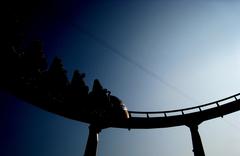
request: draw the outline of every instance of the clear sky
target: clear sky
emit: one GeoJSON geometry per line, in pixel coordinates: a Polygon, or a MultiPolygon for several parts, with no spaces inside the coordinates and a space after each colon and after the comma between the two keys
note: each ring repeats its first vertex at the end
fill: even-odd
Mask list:
{"type": "MultiPolygon", "coordinates": [[[[55,56],[59,56],[63,62],[70,78],[74,69],[78,69],[86,74],[86,81],[90,89],[94,79],[97,78],[101,81],[103,86],[124,101],[129,110],[146,111],[157,111],[175,109],[199,105],[223,98],[240,92],[240,29],[240,2],[219,0],[201,1],[162,1],[152,0],[110,1],[98,2],[84,2],[80,1],[58,2],[43,8],[41,13],[35,16],[28,28],[29,38],[39,38],[43,40],[44,49],[49,61],[55,56]]],[[[88,124],[70,120],[47,112],[1,93],[1,98],[3,103],[1,117],[3,121],[0,130],[0,142],[2,149],[0,155],[9,156],[34,156],[53,155],[64,156],[68,155],[75,156],[83,155],[88,132],[88,124]]],[[[98,156],[154,156],[158,155],[165,156],[193,156],[190,131],[186,126],[170,128],[147,130],[105,129],[100,134],[98,156]]],[[[200,125],[199,129],[204,147],[206,156],[239,156],[240,134],[240,114],[239,112],[224,117],[205,122],[200,125]]]]}

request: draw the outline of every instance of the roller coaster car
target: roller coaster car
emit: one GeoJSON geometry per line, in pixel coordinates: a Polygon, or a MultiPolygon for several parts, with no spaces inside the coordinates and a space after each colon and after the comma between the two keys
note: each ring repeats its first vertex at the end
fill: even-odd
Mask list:
{"type": "MultiPolygon", "coordinates": [[[[89,111],[90,111],[89,118],[90,116],[91,120],[90,123],[105,127],[107,127],[112,124],[115,123],[122,122],[126,121],[129,117],[129,114],[127,108],[120,99],[115,96],[109,95],[107,97],[103,98],[99,105],[92,105],[92,106],[89,111]],[[105,99],[109,99],[107,100],[105,99]],[[102,103],[103,102],[105,103],[102,103]]],[[[98,98],[97,100],[99,100],[98,98]]]]}
{"type": "Polygon", "coordinates": [[[127,119],[129,118],[129,114],[127,108],[122,101],[118,98],[114,96],[110,95],[110,99],[111,109],[112,107],[111,112],[111,116],[113,120],[122,120],[127,119]]]}
{"type": "Polygon", "coordinates": [[[112,123],[123,122],[130,117],[127,109],[126,107],[120,99],[115,96],[110,95],[110,91],[103,89],[102,85],[100,84],[99,80],[95,80],[94,83],[93,87],[92,92],[89,93],[89,102],[88,109],[90,113],[89,116],[91,119],[91,121],[90,122],[94,124],[106,125],[111,125],[112,123]]]}

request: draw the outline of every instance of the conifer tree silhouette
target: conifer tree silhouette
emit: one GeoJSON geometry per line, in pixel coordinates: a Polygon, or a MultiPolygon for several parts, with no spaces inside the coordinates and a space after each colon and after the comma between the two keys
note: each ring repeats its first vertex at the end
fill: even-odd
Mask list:
{"type": "Polygon", "coordinates": [[[28,49],[28,53],[25,55],[28,55],[27,58],[29,61],[30,64],[31,62],[31,67],[33,71],[42,72],[47,70],[47,62],[46,57],[43,51],[43,46],[41,42],[42,41],[36,40],[34,41],[33,41],[28,49]]]}
{"type": "Polygon", "coordinates": [[[109,92],[105,89],[103,88],[98,79],[95,79],[94,82],[92,90],[89,94],[89,108],[90,116],[92,117],[93,121],[93,123],[97,125],[105,126],[107,126],[103,124],[108,121],[109,115],[109,111],[111,108],[109,96],[109,92]]]}
{"type": "Polygon", "coordinates": [[[14,86],[14,81],[12,80],[16,80],[17,77],[19,77],[19,75],[21,68],[20,62],[20,58],[17,52],[13,49],[9,47],[9,49],[0,53],[0,63],[1,75],[1,79],[2,85],[9,85],[13,84],[14,86]]]}
{"type": "Polygon", "coordinates": [[[66,71],[63,66],[62,61],[57,57],[55,57],[48,71],[47,70],[45,81],[44,79],[45,88],[47,91],[50,97],[52,97],[62,101],[63,99],[64,101],[64,95],[66,92],[66,88],[68,87],[69,83],[67,78],[66,71]]]}
{"type": "Polygon", "coordinates": [[[25,81],[29,82],[30,81],[32,82],[30,83],[37,85],[37,86],[41,85],[39,84],[42,78],[43,74],[43,73],[47,71],[47,61],[43,51],[42,43],[40,41],[36,40],[35,39],[25,51],[22,56],[21,60],[22,76],[25,77],[25,81]]]}
{"type": "Polygon", "coordinates": [[[75,70],[73,74],[73,76],[67,91],[66,96],[66,102],[68,109],[66,110],[68,110],[75,114],[86,111],[86,108],[88,104],[88,90],[89,90],[84,81],[85,74],[81,74],[78,70],[75,70]]]}
{"type": "Polygon", "coordinates": [[[106,107],[109,102],[109,99],[107,95],[107,90],[103,88],[98,79],[95,79],[94,82],[92,90],[90,94],[90,95],[92,98],[93,99],[92,104],[95,108],[101,108],[99,109],[106,107]]]}
{"type": "Polygon", "coordinates": [[[75,70],[73,74],[73,75],[70,86],[73,92],[74,91],[78,96],[85,97],[88,95],[88,90],[89,90],[85,83],[83,79],[85,78],[85,74],[81,74],[78,70],[75,70]]]}

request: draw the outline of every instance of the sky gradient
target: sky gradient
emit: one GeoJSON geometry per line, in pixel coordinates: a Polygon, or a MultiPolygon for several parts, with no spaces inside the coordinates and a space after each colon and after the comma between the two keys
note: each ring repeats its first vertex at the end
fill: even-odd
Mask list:
{"type": "MultiPolygon", "coordinates": [[[[135,0],[131,1],[105,1],[99,2],[71,1],[67,4],[59,2],[44,6],[26,27],[27,33],[26,38],[38,38],[42,40],[47,57],[50,63],[55,55],[62,59],[70,79],[74,70],[78,69],[86,74],[86,81],[90,89],[95,78],[99,79],[105,88],[109,89],[112,93],[124,101],[129,110],[146,111],[157,111],[184,108],[208,103],[240,92],[240,75],[238,71],[240,66],[240,19],[240,2],[234,1],[215,0],[196,2],[185,0],[181,1],[156,1],[135,0]]],[[[69,155],[74,156],[83,155],[88,132],[88,124],[74,121],[44,111],[29,104],[23,102],[5,93],[1,93],[2,107],[1,119],[3,119],[3,124],[0,132],[2,148],[0,155],[7,156],[33,156],[53,155],[64,156],[69,155]]],[[[158,155],[167,156],[177,155],[182,156],[192,156],[191,136],[188,127],[181,127],[147,130],[108,129],[101,131],[98,152],[98,156],[147,156],[154,156],[158,155]]],[[[219,118],[205,122],[198,127],[202,138],[206,156],[239,156],[240,135],[238,134],[239,130],[240,114],[236,112],[223,118],[219,118]]]]}

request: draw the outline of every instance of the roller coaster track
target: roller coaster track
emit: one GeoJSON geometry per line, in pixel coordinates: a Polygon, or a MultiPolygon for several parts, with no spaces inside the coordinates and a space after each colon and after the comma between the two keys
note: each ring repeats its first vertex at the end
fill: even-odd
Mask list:
{"type": "MultiPolygon", "coordinates": [[[[123,120],[120,122],[114,122],[110,127],[120,128],[137,129],[163,128],[177,126],[182,126],[184,125],[190,128],[192,139],[193,148],[194,156],[205,156],[205,154],[200,135],[198,131],[198,125],[205,121],[220,117],[240,110],[240,93],[228,97],[217,101],[197,106],[181,109],[165,111],[151,112],[145,112],[129,111],[130,118],[127,120],[123,120]]],[[[96,156],[97,151],[98,137],[99,130],[95,127],[89,126],[89,135],[87,145],[85,151],[85,156],[96,156]]],[[[81,119],[78,118],[79,122],[81,119]]]]}
{"type": "MultiPolygon", "coordinates": [[[[185,126],[189,127],[191,132],[194,156],[205,156],[203,147],[198,129],[198,125],[205,121],[220,117],[240,110],[240,93],[231,96],[220,100],[198,106],[181,109],[164,111],[148,112],[128,111],[130,117],[128,118],[114,120],[108,118],[114,117],[108,114],[104,117],[105,108],[81,108],[85,105],[76,106],[71,103],[77,104],[63,96],[66,94],[52,94],[48,89],[41,86],[44,82],[40,79],[45,73],[38,73],[38,76],[31,76],[29,77],[25,75],[19,77],[17,70],[18,68],[15,66],[8,69],[2,68],[3,73],[6,72],[0,79],[0,88],[8,92],[16,97],[41,108],[49,112],[74,120],[90,124],[89,129],[89,134],[84,156],[96,156],[97,152],[98,134],[102,129],[107,128],[145,129],[174,127],[177,126],[185,126]],[[16,72],[17,74],[10,74],[16,72]],[[104,116],[103,119],[99,117],[104,116]]],[[[82,101],[81,103],[86,105],[87,101],[82,101]]],[[[9,64],[15,64],[15,59],[9,64]]]]}
{"type": "MultiPolygon", "coordinates": [[[[190,128],[192,139],[193,148],[194,156],[205,156],[205,154],[200,135],[198,131],[198,125],[205,121],[220,117],[240,110],[240,93],[228,97],[217,101],[197,106],[181,109],[165,111],[151,112],[147,112],[129,111],[130,118],[127,120],[123,120],[119,122],[113,122],[109,127],[121,128],[134,129],[143,129],[158,128],[162,128],[178,126],[182,126],[184,125],[190,128]]],[[[98,137],[99,129],[95,127],[89,126],[89,134],[88,141],[86,147],[84,156],[96,156],[97,152],[98,137]]],[[[76,120],[85,122],[79,118],[78,118],[76,120]]]]}
{"type": "MultiPolygon", "coordinates": [[[[205,121],[220,117],[240,110],[240,93],[228,97],[220,100],[197,106],[181,109],[164,111],[148,112],[129,111],[130,118],[125,120],[121,120],[117,122],[113,122],[105,128],[109,128],[111,127],[115,128],[138,129],[164,128],[168,127],[181,126],[186,126],[190,128],[192,139],[193,148],[194,156],[205,156],[205,154],[202,143],[200,135],[198,131],[198,125],[205,121]]],[[[70,119],[75,120],[82,122],[89,123],[90,124],[89,129],[89,134],[84,156],[96,156],[97,152],[98,136],[101,130],[93,124],[91,122],[88,118],[80,113],[77,115],[71,115],[71,113],[63,113],[57,109],[49,107],[44,107],[40,104],[47,101],[38,101],[34,100],[34,101],[24,98],[23,100],[27,101],[45,110],[65,117],[70,119]]],[[[61,101],[56,101],[57,103],[61,103],[61,101]]],[[[48,100],[47,102],[52,101],[48,100]]]]}
{"type": "MultiPolygon", "coordinates": [[[[117,122],[112,122],[105,128],[111,127],[116,128],[139,129],[163,128],[186,125],[184,126],[198,125],[203,122],[209,120],[223,116],[240,110],[240,93],[233,95],[223,99],[205,104],[187,108],[172,110],[163,111],[147,112],[132,111],[128,111],[130,118],[126,120],[121,120],[117,122]]],[[[73,115],[71,112],[65,112],[55,107],[50,107],[51,103],[56,103],[61,105],[61,101],[56,101],[56,99],[50,99],[46,100],[38,99],[30,99],[16,95],[21,99],[41,108],[49,112],[54,113],[67,118],[78,121],[87,123],[92,125],[92,121],[85,114],[84,116],[80,110],[79,113],[73,115]],[[45,103],[45,106],[40,104],[45,103]]]]}
{"type": "Polygon", "coordinates": [[[240,93],[228,97],[220,100],[205,104],[193,107],[181,109],[165,111],[153,112],[145,112],[129,111],[130,117],[129,122],[127,123],[119,123],[115,125],[112,125],[112,127],[124,128],[137,129],[161,128],[177,126],[181,126],[184,125],[189,126],[193,124],[199,124],[207,120],[213,119],[219,117],[223,117],[223,116],[237,111],[240,110],[240,93]]]}
{"type": "MultiPolygon", "coordinates": [[[[145,112],[129,111],[130,117],[128,122],[124,122],[112,125],[112,127],[124,128],[135,129],[140,129],[161,128],[177,126],[182,126],[184,125],[190,128],[192,139],[193,148],[194,156],[205,156],[205,154],[200,135],[198,131],[198,125],[205,121],[226,115],[240,110],[240,93],[228,97],[220,100],[205,104],[193,107],[181,109],[165,111],[153,112],[145,112]]],[[[91,132],[91,127],[89,135],[94,136],[91,132]]]]}
{"type": "MultiPolygon", "coordinates": [[[[198,125],[205,121],[220,117],[240,110],[240,93],[228,97],[220,100],[197,106],[181,109],[164,111],[148,112],[129,111],[130,118],[126,120],[121,120],[117,122],[112,122],[107,128],[113,127],[114,128],[139,129],[164,128],[168,127],[181,126],[186,126],[190,128],[192,139],[193,148],[194,156],[205,156],[205,154],[202,143],[200,135],[198,131],[198,125]]],[[[96,156],[97,152],[98,134],[101,130],[93,124],[92,124],[90,120],[80,112],[76,115],[72,115],[71,113],[64,113],[55,108],[48,107],[44,107],[40,104],[44,102],[40,100],[38,102],[25,99],[27,101],[48,111],[65,117],[70,119],[75,120],[82,122],[89,123],[90,124],[89,129],[89,134],[88,141],[86,147],[84,156],[96,156]]],[[[57,103],[61,103],[61,101],[57,101],[57,103]]]]}

